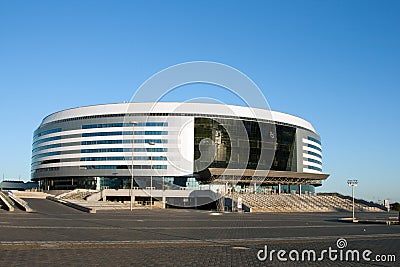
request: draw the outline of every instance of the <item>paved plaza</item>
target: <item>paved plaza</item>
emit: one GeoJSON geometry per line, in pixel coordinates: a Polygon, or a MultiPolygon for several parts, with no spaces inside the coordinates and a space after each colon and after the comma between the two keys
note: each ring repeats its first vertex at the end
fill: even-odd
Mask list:
{"type": "MultiPolygon", "coordinates": [[[[0,211],[0,258],[1,266],[58,266],[62,264],[74,266],[254,266],[400,266],[400,226],[396,225],[340,223],[336,220],[341,217],[350,217],[349,213],[233,213],[216,214],[208,211],[176,209],[159,210],[139,209],[132,211],[104,211],[93,214],[84,213],[45,199],[26,199],[36,212],[32,213],[0,211]],[[272,259],[259,260],[257,254],[262,257],[267,245],[267,251],[287,250],[286,259],[290,250],[313,250],[318,253],[329,248],[339,250],[336,241],[342,237],[347,243],[343,250],[372,251],[371,260],[376,255],[395,255],[397,262],[355,261],[348,262],[336,260],[332,261],[325,255],[324,261],[294,261],[289,259],[285,262],[278,260],[276,253],[272,259]]],[[[363,213],[363,217],[381,217],[396,216],[384,213],[363,213]]]]}

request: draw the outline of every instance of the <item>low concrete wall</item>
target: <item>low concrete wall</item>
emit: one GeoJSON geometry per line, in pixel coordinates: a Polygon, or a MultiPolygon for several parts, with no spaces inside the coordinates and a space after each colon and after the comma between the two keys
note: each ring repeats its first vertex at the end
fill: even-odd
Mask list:
{"type": "Polygon", "coordinates": [[[58,195],[72,191],[73,190],[44,190],[43,192],[48,194],[57,196],[58,195]]]}
{"type": "Polygon", "coordinates": [[[8,194],[8,195],[19,207],[20,208],[25,211],[27,212],[31,212],[33,211],[29,206],[27,202],[23,200],[11,193],[8,194]]]}
{"type": "MultiPolygon", "coordinates": [[[[150,191],[150,189],[137,189],[132,191],[132,195],[136,197],[148,197],[151,193],[154,198],[161,198],[162,196],[167,197],[174,197],[178,198],[181,197],[192,198],[199,197],[197,198],[204,197],[208,197],[214,200],[218,199],[220,195],[210,190],[166,190],[154,189],[150,191]]],[[[104,197],[115,196],[130,196],[130,189],[105,189],[100,192],[90,196],[86,199],[89,201],[96,201],[104,197]]]]}
{"type": "Polygon", "coordinates": [[[96,193],[95,193],[91,195],[86,198],[87,201],[97,201],[101,200],[103,196],[102,194],[103,194],[101,190],[100,192],[96,193]]]}
{"type": "Polygon", "coordinates": [[[53,201],[67,206],[84,212],[91,213],[96,213],[96,210],[91,208],[86,207],[79,205],[78,204],[63,200],[57,198],[55,197],[49,196],[45,198],[53,201]]]}
{"type": "Polygon", "coordinates": [[[14,195],[20,198],[34,198],[45,199],[49,194],[42,192],[24,191],[16,191],[15,190],[14,195]]]}
{"type": "Polygon", "coordinates": [[[0,192],[0,199],[2,203],[4,203],[8,209],[10,211],[14,211],[14,208],[12,204],[9,200],[7,196],[2,192],[0,192]]]}

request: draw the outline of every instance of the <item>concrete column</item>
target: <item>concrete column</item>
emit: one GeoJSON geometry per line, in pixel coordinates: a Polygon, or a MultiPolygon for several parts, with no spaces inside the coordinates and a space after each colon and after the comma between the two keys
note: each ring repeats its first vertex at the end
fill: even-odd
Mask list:
{"type": "Polygon", "coordinates": [[[255,181],[254,184],[254,192],[256,195],[257,186],[255,181]]]}
{"type": "Polygon", "coordinates": [[[166,198],[164,195],[162,198],[162,208],[165,209],[166,207],[166,198]]]}
{"type": "Polygon", "coordinates": [[[281,184],[278,184],[278,194],[282,193],[281,192],[281,184]]]}
{"type": "Polygon", "coordinates": [[[299,186],[299,195],[301,195],[302,194],[301,189],[302,191],[301,184],[297,185],[299,186]]]}

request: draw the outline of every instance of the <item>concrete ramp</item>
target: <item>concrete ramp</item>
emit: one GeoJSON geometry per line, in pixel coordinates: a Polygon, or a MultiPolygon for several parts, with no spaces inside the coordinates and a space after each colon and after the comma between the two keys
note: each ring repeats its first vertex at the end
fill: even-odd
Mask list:
{"type": "Polygon", "coordinates": [[[89,213],[96,213],[96,210],[90,207],[85,206],[74,202],[61,199],[55,198],[57,197],[48,196],[46,199],[59,203],[64,205],[75,209],[78,210],[89,213]]]}
{"type": "Polygon", "coordinates": [[[14,193],[9,192],[8,195],[9,198],[15,203],[17,207],[27,212],[33,212],[33,211],[29,205],[26,201],[20,198],[13,194],[14,193]]]}
{"type": "Polygon", "coordinates": [[[0,201],[2,206],[3,206],[9,211],[13,212],[15,210],[14,206],[15,204],[13,202],[5,193],[1,192],[0,193],[0,201]]]}

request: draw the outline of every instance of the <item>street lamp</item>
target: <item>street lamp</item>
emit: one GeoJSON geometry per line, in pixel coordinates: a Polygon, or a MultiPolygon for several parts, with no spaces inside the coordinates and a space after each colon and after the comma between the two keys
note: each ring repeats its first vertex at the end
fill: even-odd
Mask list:
{"type": "MultiPolygon", "coordinates": [[[[163,173],[162,178],[162,204],[164,210],[166,205],[164,198],[165,184],[165,174],[163,170],[162,175],[163,173]]],[[[160,157],[162,160],[166,160],[167,157],[165,156],[161,156],[160,157]]]]}
{"type": "Polygon", "coordinates": [[[151,177],[150,182],[150,209],[152,209],[152,195],[153,179],[153,162],[152,164],[153,159],[152,146],[156,145],[155,144],[154,142],[150,142],[148,143],[150,147],[150,156],[151,164],[150,173],[151,177]]]}
{"type": "Polygon", "coordinates": [[[358,185],[358,180],[349,180],[347,181],[348,185],[352,187],[352,219],[354,222],[355,218],[355,209],[354,192],[354,187],[358,185]]]}
{"type": "Polygon", "coordinates": [[[134,127],[137,123],[134,121],[129,122],[132,124],[132,147],[131,158],[132,156],[131,163],[131,172],[130,189],[130,193],[129,191],[130,199],[130,211],[134,210],[133,209],[133,194],[132,189],[133,191],[133,182],[134,176],[133,178],[134,160],[134,127]]]}

